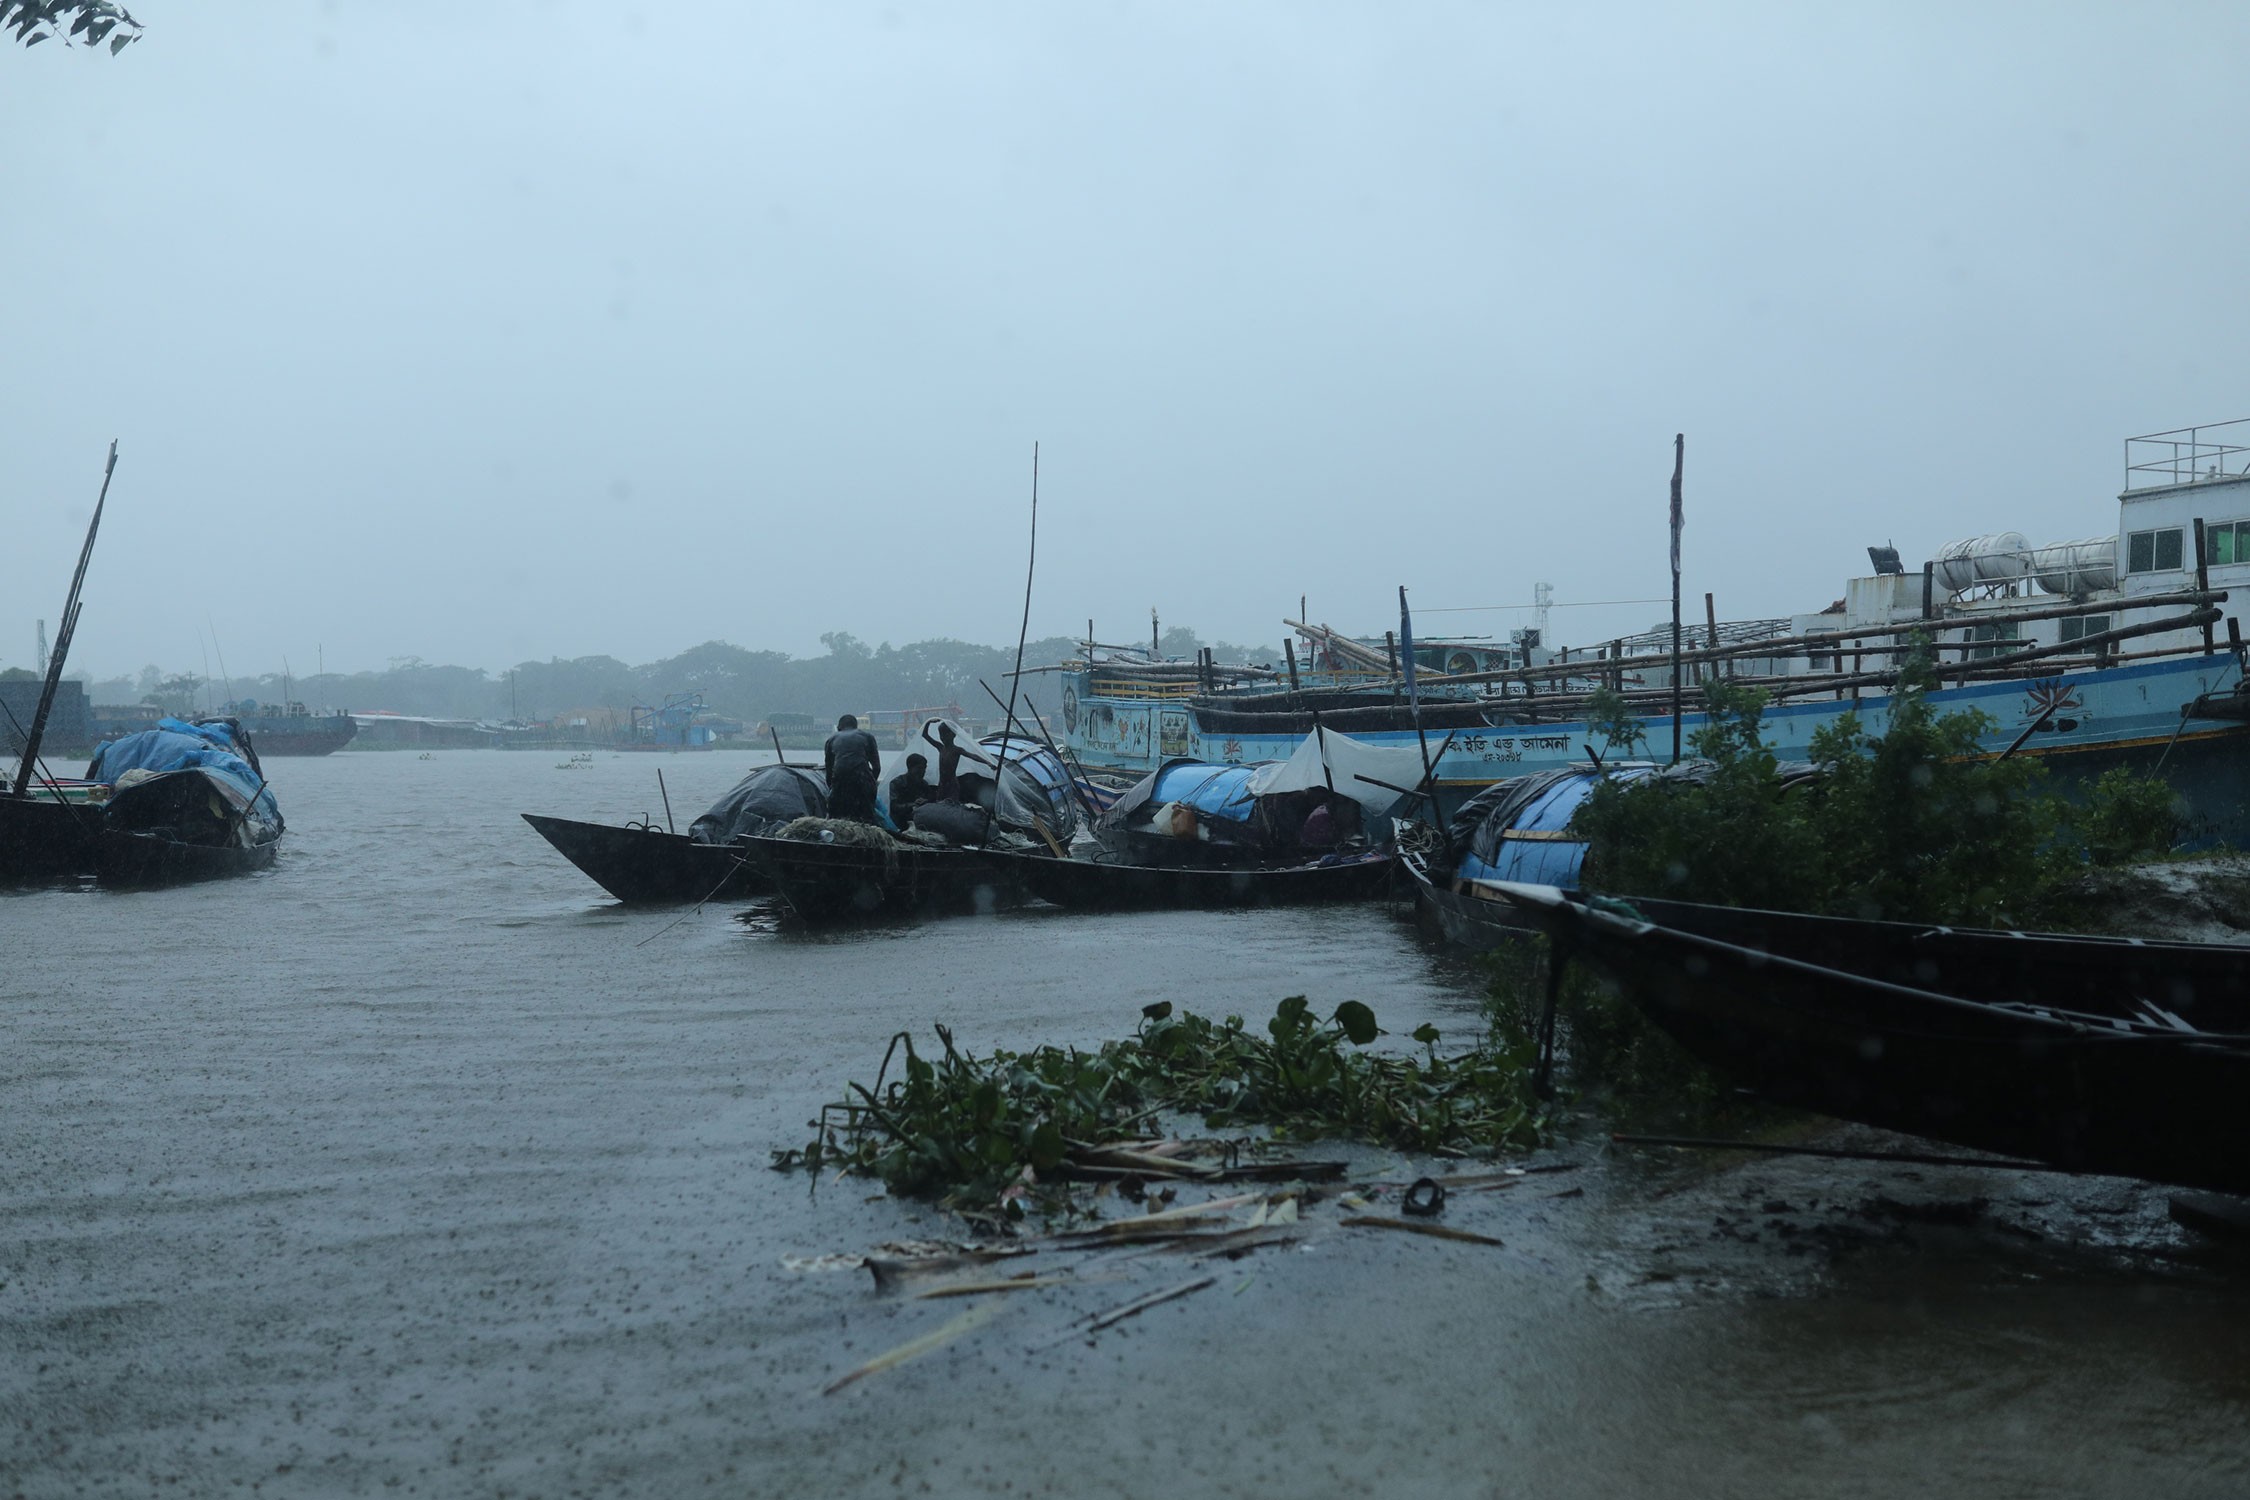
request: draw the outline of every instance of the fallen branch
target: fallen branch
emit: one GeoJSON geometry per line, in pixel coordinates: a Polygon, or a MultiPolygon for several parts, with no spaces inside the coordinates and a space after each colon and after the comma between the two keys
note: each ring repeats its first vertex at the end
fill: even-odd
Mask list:
{"type": "Polygon", "coordinates": [[[1075,1278],[1068,1276],[1041,1277],[1027,1273],[1022,1276],[997,1280],[958,1282],[927,1288],[913,1294],[913,1300],[930,1300],[1041,1288],[1073,1283],[1075,1278]]]}
{"type": "Polygon", "coordinates": [[[1087,1324],[1085,1332],[1095,1332],[1161,1304],[1215,1285],[1216,1277],[1205,1276],[1164,1291],[1153,1293],[1105,1313],[1094,1316],[1087,1324]]]}
{"type": "Polygon", "coordinates": [[[1500,1247],[1505,1243],[1500,1239],[1461,1229],[1382,1216],[1358,1215],[1343,1218],[1340,1222],[1345,1226],[1378,1228],[1402,1231],[1438,1238],[1500,1247]]]}

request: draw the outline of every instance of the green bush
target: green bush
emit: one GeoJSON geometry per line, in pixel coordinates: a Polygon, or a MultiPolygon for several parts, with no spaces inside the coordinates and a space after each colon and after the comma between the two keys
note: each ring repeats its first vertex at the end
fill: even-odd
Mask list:
{"type": "MultiPolygon", "coordinates": [[[[1694,754],[1709,763],[1704,779],[1606,780],[1593,790],[1572,825],[1590,842],[1581,880],[1588,890],[1852,917],[1984,926],[2030,925],[2083,915],[2085,868],[2149,858],[2170,849],[2183,824],[2181,803],[2166,782],[2121,768],[2102,776],[2076,804],[2052,791],[2037,760],[1993,757],[1982,748],[1994,726],[1981,712],[1935,713],[1925,642],[1918,641],[1877,735],[1853,712],[1816,733],[1810,749],[1818,776],[1787,782],[1763,735],[1764,695],[1720,680],[1707,686],[1708,723],[1693,736],[1694,754]]],[[[1572,1075],[1582,1085],[1606,1089],[1627,1113],[1709,1122],[1745,1106],[1624,999],[1589,975],[1566,978],[1559,1012],[1572,1075]]],[[[1518,954],[1494,969],[1491,1006],[1497,1026],[1531,1028],[1544,991],[1537,958],[1518,954]]],[[[1621,750],[1645,738],[1615,695],[1595,695],[1588,726],[1621,750]]]]}
{"type": "Polygon", "coordinates": [[[1573,826],[1590,841],[1582,879],[1588,889],[1695,900],[1724,905],[1799,909],[1826,875],[1814,831],[1794,797],[1784,798],[1776,758],[1763,743],[1760,727],[1765,695],[1717,680],[1707,685],[1708,720],[1690,739],[1694,754],[1713,763],[1709,779],[1701,785],[1653,780],[1600,782],[1577,814],[1573,826]]]}
{"type": "MultiPolygon", "coordinates": [[[[1787,791],[1761,731],[1763,695],[1720,682],[1708,686],[1709,723],[1693,737],[1695,752],[1713,765],[1702,785],[1660,780],[1602,784],[1589,798],[1574,824],[1590,841],[1583,882],[1590,889],[1875,919],[2002,926],[2031,920],[2079,870],[2087,859],[2064,802],[2044,789],[2044,770],[2035,760],[1991,758],[1979,746],[1992,722],[1974,710],[1937,714],[1927,700],[1934,680],[1919,649],[1902,672],[1882,734],[1870,734],[1855,712],[1816,732],[1810,749],[1819,777],[1787,791]]],[[[2149,793],[2120,787],[2102,802],[2099,858],[2150,838],[2149,793]]]]}
{"type": "Polygon", "coordinates": [[[2072,821],[2091,861],[2098,865],[2118,865],[2161,856],[2170,850],[2184,825],[2183,806],[2176,792],[2163,779],[2119,766],[2103,774],[2089,789],[2085,805],[2072,810],[2072,821]]]}

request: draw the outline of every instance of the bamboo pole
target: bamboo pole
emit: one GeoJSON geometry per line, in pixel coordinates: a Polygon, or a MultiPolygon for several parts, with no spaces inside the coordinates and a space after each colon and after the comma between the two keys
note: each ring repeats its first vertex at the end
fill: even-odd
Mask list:
{"type": "Polygon", "coordinates": [[[1027,640],[1029,615],[1036,561],[1037,497],[1039,458],[1039,445],[1035,440],[1031,480],[1030,529],[1025,597],[1009,698],[1005,706],[1006,718],[1003,728],[1003,744],[994,769],[994,805],[986,810],[982,842],[989,842],[998,803],[1000,781],[1006,765],[1006,737],[1014,720],[1014,706],[1019,686],[1023,654],[1027,640]]]}
{"type": "MultiPolygon", "coordinates": [[[[1928,630],[1964,629],[1975,625],[2017,623],[2118,613],[2178,605],[2207,605],[2225,602],[2227,591],[2191,589],[2105,602],[2082,602],[2030,610],[1956,615],[1937,620],[1859,627],[1733,643],[1712,649],[1682,654],[1687,663],[1748,657],[1788,657],[1819,649],[1843,646],[1869,637],[1894,638],[1928,630]]],[[[1442,680],[1458,686],[1523,678],[1530,674],[1546,678],[1605,675],[1610,664],[1605,663],[1601,673],[1588,673],[1582,661],[1450,675],[1442,680]]],[[[1934,650],[1958,649],[1964,642],[1931,642],[1934,650]]],[[[1642,658],[1625,657],[1659,664],[1663,658],[1654,653],[1642,658]]]]}
{"type": "MultiPolygon", "coordinates": [[[[2067,643],[2038,647],[1993,658],[1932,667],[1938,681],[2004,680],[2017,675],[2050,676],[2057,659],[2085,657],[2088,648],[2169,630],[2192,628],[2219,618],[2220,610],[2208,608],[2139,625],[2121,627],[2067,643]],[[2020,675],[2010,669],[2037,664],[2040,671],[2020,675]]],[[[1899,670],[1883,672],[1785,676],[1735,679],[1742,685],[1762,689],[1775,699],[1848,689],[1896,685],[1901,675],[1899,670]]],[[[1667,688],[1626,689],[1623,694],[1628,704],[1661,704],[1668,695],[1667,688]]],[[[2119,660],[2175,657],[2184,654],[2180,649],[2117,656],[2119,660]]],[[[1548,700],[1548,707],[1583,704],[1589,694],[1548,700]]]]}
{"type": "Polygon", "coordinates": [[[1684,464],[1684,433],[1675,437],[1675,466],[1670,487],[1671,577],[1671,676],[1672,764],[1677,764],[1681,756],[1682,682],[1681,571],[1681,533],[1683,528],[1682,479],[1684,464]]]}
{"type": "MultiPolygon", "coordinates": [[[[2209,592],[2208,559],[2205,520],[2197,516],[2193,523],[2194,542],[2196,549],[2196,587],[2198,592],[2209,592]]],[[[2215,649],[2212,622],[2206,621],[2202,628],[2204,649],[2207,655],[2215,649]]]]}
{"type": "Polygon", "coordinates": [[[26,736],[24,750],[11,795],[20,800],[28,798],[40,746],[51,712],[81,608],[81,592],[117,460],[117,441],[112,439],[101,487],[66,600],[54,646],[50,653],[42,691],[26,736]]]}

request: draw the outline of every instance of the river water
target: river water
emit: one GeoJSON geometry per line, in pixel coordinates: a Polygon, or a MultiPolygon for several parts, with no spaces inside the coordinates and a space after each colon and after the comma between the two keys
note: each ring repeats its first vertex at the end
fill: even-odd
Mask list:
{"type": "MultiPolygon", "coordinates": [[[[746,755],[606,756],[571,771],[538,753],[346,754],[270,767],[291,829],[271,872],[164,892],[48,891],[0,895],[0,1495],[440,1494],[1769,1495],[2250,1494],[2250,1264],[2187,1240],[2149,1189],[1980,1170],[1664,1160],[1601,1151],[1598,1122],[1579,1120],[1516,1191],[1457,1194],[1447,1222],[1502,1238],[1504,1248],[1335,1229],[1221,1268],[1217,1285],[1089,1338],[1069,1339],[1068,1320],[1159,1287],[1181,1271],[1125,1263],[1084,1285],[1022,1297],[939,1352],[824,1397],[838,1374],[955,1316],[957,1305],[876,1296],[863,1273],[802,1271],[794,1260],[958,1228],[858,1181],[814,1184],[766,1165],[851,1078],[868,1080],[892,1032],[948,1022],[967,1046],[1093,1043],[1128,1031],[1151,999],[1260,1017],[1283,995],[1366,1000],[1391,1032],[1476,1025],[1477,981],[1389,910],[1094,916],[1044,910],[808,937],[759,907],[638,912],[614,906],[515,815],[663,819],[659,768],[681,825],[748,768],[746,755]]],[[[1362,1173],[1403,1182],[1429,1165],[1357,1151],[1362,1173]]]]}

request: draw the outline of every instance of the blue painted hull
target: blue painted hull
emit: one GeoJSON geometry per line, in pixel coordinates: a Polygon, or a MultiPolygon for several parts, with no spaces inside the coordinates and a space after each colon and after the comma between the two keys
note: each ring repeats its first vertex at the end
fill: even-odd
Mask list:
{"type": "MultiPolygon", "coordinates": [[[[2239,679],[2235,657],[2223,652],[2026,679],[1971,684],[1934,691],[1929,700],[1941,713],[1974,707],[1994,721],[1982,747],[1996,755],[2052,708],[2052,718],[2017,753],[2042,759],[2060,779],[2089,779],[2118,764],[2153,770],[2159,761],[2195,811],[2197,842],[2250,842],[2250,724],[2182,718],[2182,708],[2198,697],[2230,690],[2239,679]]],[[[1214,762],[1286,759],[1304,738],[1299,731],[1204,733],[1197,710],[1184,701],[1093,697],[1081,676],[1066,712],[1066,734],[1071,751],[1089,768],[1142,776],[1173,754],[1214,762]]],[[[1592,736],[1582,721],[1531,725],[1500,725],[1454,733],[1437,766],[1441,795],[1457,801],[1496,781],[1585,762],[1592,736]]],[[[1782,759],[1808,759],[1814,733],[1856,710],[1868,733],[1881,735],[1888,721],[1888,694],[1869,694],[1858,699],[1798,700],[1768,707],[1764,715],[1765,741],[1782,759]]],[[[1648,739],[1631,753],[1668,758],[1672,723],[1667,715],[1647,720],[1648,739]]],[[[1351,737],[1374,744],[1413,745],[1412,729],[1359,730],[1351,737]]],[[[1681,720],[1683,746],[1706,723],[1705,714],[1689,712],[1681,720]]],[[[1594,745],[1604,756],[1629,754],[1625,746],[1594,745]]],[[[1434,752],[1446,735],[1433,732],[1428,738],[1434,752]]]]}

